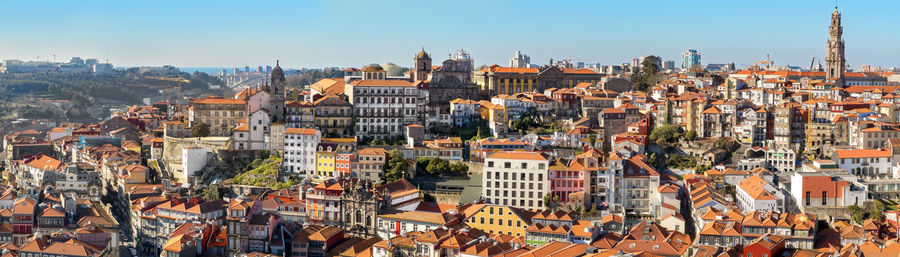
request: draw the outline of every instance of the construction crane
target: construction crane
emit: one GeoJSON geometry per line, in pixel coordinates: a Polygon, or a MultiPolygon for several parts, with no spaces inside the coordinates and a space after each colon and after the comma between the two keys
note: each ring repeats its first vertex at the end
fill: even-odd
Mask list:
{"type": "Polygon", "coordinates": [[[816,56],[814,56],[813,55],[812,60],[810,64],[809,71],[813,71],[816,58],[816,56]]]}

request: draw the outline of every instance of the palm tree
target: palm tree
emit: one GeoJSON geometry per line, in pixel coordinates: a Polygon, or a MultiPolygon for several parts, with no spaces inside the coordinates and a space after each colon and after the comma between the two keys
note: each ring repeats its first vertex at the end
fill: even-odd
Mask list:
{"type": "Polygon", "coordinates": [[[203,191],[201,194],[201,198],[207,201],[211,201],[223,199],[221,197],[221,191],[218,185],[214,184],[209,186],[205,189],[203,191]]]}

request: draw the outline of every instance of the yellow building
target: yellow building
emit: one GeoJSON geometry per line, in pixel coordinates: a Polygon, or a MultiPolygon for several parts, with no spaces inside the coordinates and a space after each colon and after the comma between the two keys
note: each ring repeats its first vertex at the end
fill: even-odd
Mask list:
{"type": "Polygon", "coordinates": [[[468,226],[493,234],[500,234],[514,236],[526,236],[526,227],[530,226],[530,217],[534,215],[529,211],[513,207],[489,204],[476,204],[470,206],[464,210],[465,222],[468,226]]]}
{"type": "Polygon", "coordinates": [[[506,124],[508,120],[508,115],[506,107],[502,106],[503,105],[494,104],[488,101],[482,101],[480,111],[482,119],[491,122],[497,123],[506,124]]]}
{"type": "Polygon", "coordinates": [[[327,178],[331,178],[335,176],[335,162],[336,152],[334,147],[330,145],[320,144],[318,149],[316,153],[316,177],[324,179],[327,178]]]}
{"type": "Polygon", "coordinates": [[[509,94],[513,94],[523,92],[530,92],[535,90],[542,91],[549,88],[570,88],[582,83],[589,83],[594,84],[602,80],[603,74],[587,69],[562,68],[555,66],[547,66],[531,68],[501,67],[497,65],[493,65],[484,69],[473,72],[473,80],[479,87],[482,93],[486,95],[509,94]]]}

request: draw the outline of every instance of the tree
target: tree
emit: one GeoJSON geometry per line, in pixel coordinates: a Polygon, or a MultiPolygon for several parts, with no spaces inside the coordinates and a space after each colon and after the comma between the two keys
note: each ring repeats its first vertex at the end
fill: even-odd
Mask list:
{"type": "Polygon", "coordinates": [[[438,158],[433,158],[428,162],[430,163],[426,166],[426,170],[430,175],[435,176],[440,176],[449,173],[450,169],[450,166],[448,162],[442,159],[438,158]]]}
{"type": "Polygon", "coordinates": [[[480,139],[485,138],[482,133],[482,128],[481,126],[477,126],[476,129],[477,130],[476,134],[473,139],[480,139]]]}
{"type": "Polygon", "coordinates": [[[883,217],[883,214],[884,206],[882,202],[878,200],[875,200],[874,203],[873,207],[869,212],[869,217],[867,218],[879,220],[883,217]]]}
{"type": "Polygon", "coordinates": [[[697,132],[692,130],[688,130],[684,135],[684,137],[687,141],[692,142],[697,138],[697,132]]]}
{"type": "Polygon", "coordinates": [[[210,132],[210,128],[209,125],[202,122],[197,122],[191,128],[191,135],[194,137],[205,137],[209,136],[210,132]]]}
{"type": "Polygon", "coordinates": [[[654,86],[655,86],[657,80],[656,75],[659,71],[657,64],[659,62],[659,58],[656,56],[648,56],[640,63],[640,68],[633,79],[634,88],[637,90],[646,92],[654,86]]]}
{"type": "Polygon", "coordinates": [[[455,162],[450,164],[450,173],[455,176],[463,176],[467,175],[468,171],[468,167],[465,163],[459,162],[455,162]]]}
{"type": "Polygon", "coordinates": [[[852,220],[858,224],[862,224],[864,219],[864,213],[860,208],[860,207],[856,205],[852,205],[847,208],[850,213],[852,220]]]}
{"type": "Polygon", "coordinates": [[[385,182],[391,182],[402,179],[406,177],[406,172],[409,167],[409,164],[403,156],[402,152],[396,149],[391,151],[389,160],[388,164],[386,168],[385,177],[385,182]]]}
{"type": "Polygon", "coordinates": [[[435,197],[432,195],[428,193],[425,193],[423,196],[423,201],[426,202],[437,202],[435,197]]]}
{"type": "Polygon", "coordinates": [[[207,201],[211,201],[223,199],[221,197],[220,187],[216,184],[212,184],[202,191],[201,196],[202,199],[207,201]]]}
{"type": "Polygon", "coordinates": [[[681,133],[681,129],[679,126],[672,124],[664,124],[653,129],[650,135],[650,141],[656,141],[662,139],[668,142],[674,142],[681,133]]]}
{"type": "Polygon", "coordinates": [[[431,159],[427,157],[419,157],[416,161],[416,165],[417,169],[425,170],[429,163],[431,159]]]}

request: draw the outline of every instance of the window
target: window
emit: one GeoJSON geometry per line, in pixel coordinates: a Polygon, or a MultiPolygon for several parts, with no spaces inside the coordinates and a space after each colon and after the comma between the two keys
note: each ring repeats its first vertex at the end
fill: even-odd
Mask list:
{"type": "Polygon", "coordinates": [[[494,162],[493,161],[489,161],[487,165],[489,167],[494,167],[494,162]]]}
{"type": "Polygon", "coordinates": [[[811,192],[809,191],[807,191],[805,197],[806,195],[805,200],[805,205],[809,206],[810,204],[811,192]]]}
{"type": "Polygon", "coordinates": [[[527,169],[527,163],[523,162],[521,164],[521,168],[523,169],[527,169]]]}
{"type": "Polygon", "coordinates": [[[509,162],[505,162],[504,164],[504,168],[511,168],[511,163],[509,162]]]}

